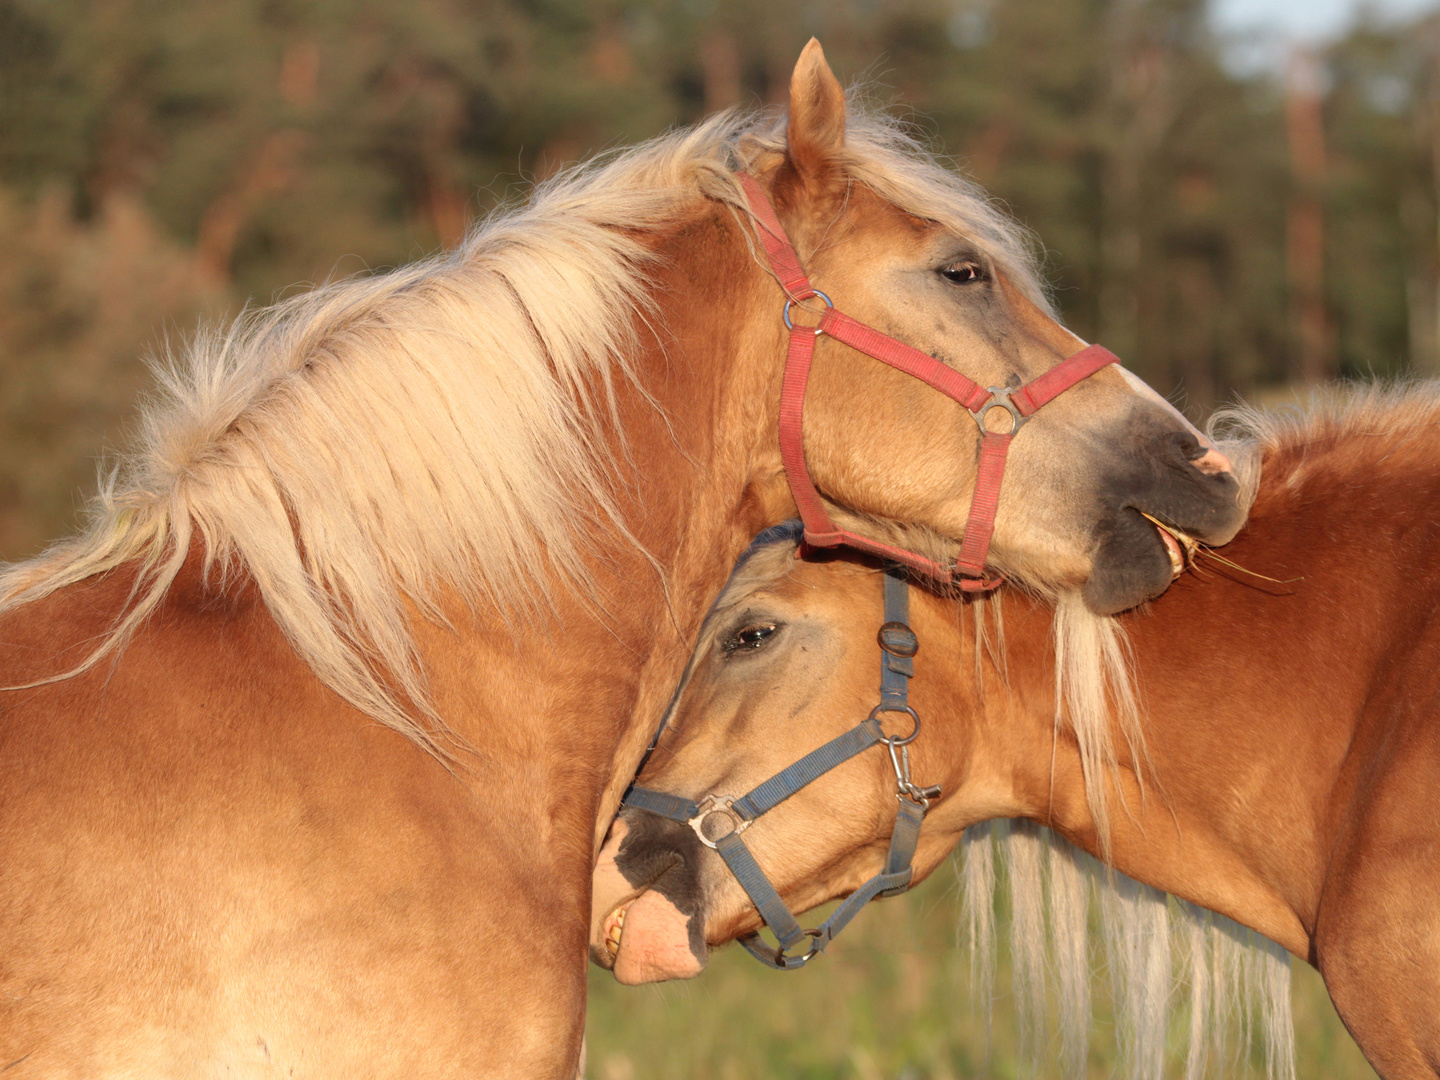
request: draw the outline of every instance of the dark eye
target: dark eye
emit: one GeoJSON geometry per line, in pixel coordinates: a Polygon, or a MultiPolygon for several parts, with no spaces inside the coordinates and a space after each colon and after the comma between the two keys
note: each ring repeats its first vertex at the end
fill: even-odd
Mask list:
{"type": "Polygon", "coordinates": [[[727,654],[743,650],[757,650],[763,647],[779,628],[774,624],[768,623],[755,623],[744,626],[723,642],[724,649],[727,654]]]}
{"type": "Polygon", "coordinates": [[[983,267],[976,262],[969,260],[964,260],[942,267],[939,272],[943,278],[952,283],[962,285],[976,283],[987,280],[983,267]]]}

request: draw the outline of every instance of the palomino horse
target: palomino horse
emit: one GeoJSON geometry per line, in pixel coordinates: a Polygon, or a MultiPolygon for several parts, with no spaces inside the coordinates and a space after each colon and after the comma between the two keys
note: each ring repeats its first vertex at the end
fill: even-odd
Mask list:
{"type": "Polygon", "coordinates": [[[723,116],[565,175],[479,229],[455,252],[408,269],[316,290],[199,341],[162,376],[169,400],[147,412],[142,448],[103,489],[84,532],[0,576],[0,1068],[10,1077],[260,1074],[389,1077],[574,1075],[580,1054],[591,872],[604,831],[683,667],[704,609],[750,534],[796,513],[787,480],[807,484],[806,507],[861,541],[903,546],[943,565],[957,557],[977,482],[977,425],[952,398],[1032,411],[1058,386],[1035,378],[1060,369],[1080,379],[1018,433],[993,524],[990,566],[1028,582],[1080,584],[1097,611],[1133,605],[1169,583],[1166,547],[1135,507],[1220,543],[1242,523],[1227,462],[1153,397],[1052,321],[1018,230],[883,118],[853,114],[814,42],[795,67],[789,115],[723,116]],[[796,390],[814,351],[802,444],[796,390]],[[997,391],[964,392],[960,372],[997,391]]]}
{"type": "MultiPolygon", "coordinates": [[[[1343,1020],[1377,1071],[1393,1080],[1440,1075],[1440,823],[1432,804],[1440,783],[1440,634],[1434,616],[1440,595],[1440,392],[1425,390],[1373,391],[1297,420],[1242,414],[1249,442],[1224,445],[1254,495],[1247,525],[1224,553],[1241,570],[1203,558],[1153,606],[1119,619],[1093,617],[1067,595],[1053,605],[1016,592],[1004,597],[1003,633],[992,620],[963,618],[957,603],[914,589],[910,624],[919,643],[908,697],[922,724],[908,752],[915,785],[937,785],[913,858],[917,879],[940,863],[969,827],[994,818],[1038,823],[1134,879],[1183,899],[1196,970],[1214,973],[1215,945],[1233,939],[1191,904],[1229,917],[1319,968],[1343,1020]]],[[[792,911],[850,894],[877,873],[896,822],[896,772],[883,743],[849,759],[751,822],[741,795],[867,717],[876,703],[882,591],[874,565],[795,561],[792,543],[779,543],[750,558],[712,611],[669,726],[638,783],[691,800],[735,795],[736,808],[695,815],[710,839],[748,824],[742,840],[792,911]]],[[[630,981],[695,973],[711,946],[756,930],[758,909],[720,858],[687,826],[632,808],[619,818],[597,868],[592,955],[630,981]]],[[[1165,1001],[1165,914],[1130,882],[1119,899],[1132,916],[1113,936],[1123,952],[1150,936],[1135,971],[1134,1018],[1148,1025],[1138,1071],[1159,1076],[1165,1001]]],[[[1288,967],[1253,953],[1247,966],[1274,1028],[1274,1070],[1287,1072],[1288,967]]],[[[1075,882],[1052,881],[1053,903],[1070,911],[1056,945],[1085,939],[1084,903],[1074,903],[1075,882]]],[[[1046,856],[1029,829],[1030,859],[1075,867],[1059,846],[1046,856]]],[[[898,739],[911,724],[899,714],[880,718],[898,739]]],[[[1016,902],[1040,895],[1032,872],[1016,902]]],[[[1099,873],[1103,892],[1119,880],[1099,873]]]]}

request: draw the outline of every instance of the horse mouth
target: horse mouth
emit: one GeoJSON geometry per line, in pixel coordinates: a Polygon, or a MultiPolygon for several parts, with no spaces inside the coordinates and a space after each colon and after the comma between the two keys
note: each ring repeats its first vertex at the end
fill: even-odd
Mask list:
{"type": "Polygon", "coordinates": [[[599,856],[592,881],[591,959],[596,965],[611,972],[619,983],[634,984],[693,977],[702,970],[707,958],[699,882],[693,870],[695,854],[678,851],[668,843],[673,838],[697,842],[692,831],[683,827],[677,832],[643,814],[632,833],[627,818],[616,820],[599,856]]]}
{"type": "Polygon", "coordinates": [[[1197,541],[1183,532],[1168,525],[1144,511],[1138,511],[1154,527],[1169,560],[1172,573],[1172,580],[1179,577],[1187,567],[1199,545],[1197,541]]]}
{"type": "Polygon", "coordinates": [[[601,944],[606,962],[602,966],[613,969],[620,952],[626,914],[633,900],[624,903],[612,910],[603,922],[601,930],[601,944]]]}
{"type": "Polygon", "coordinates": [[[691,926],[692,916],[682,911],[658,889],[647,888],[634,898],[614,908],[601,923],[598,942],[592,942],[592,959],[597,965],[610,971],[620,983],[630,985],[693,977],[703,969],[706,957],[703,941],[697,945],[691,926]]]}

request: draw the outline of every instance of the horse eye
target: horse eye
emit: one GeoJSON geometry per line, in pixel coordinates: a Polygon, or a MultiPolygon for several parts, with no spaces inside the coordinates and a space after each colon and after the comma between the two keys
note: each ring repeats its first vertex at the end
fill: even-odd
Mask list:
{"type": "Polygon", "coordinates": [[[779,629],[775,624],[763,623],[749,624],[740,629],[724,642],[724,648],[727,654],[740,650],[756,650],[762,648],[771,636],[779,629]]]}
{"type": "Polygon", "coordinates": [[[972,261],[962,261],[943,267],[939,271],[942,277],[954,284],[970,284],[985,281],[986,277],[983,269],[979,264],[972,261]]]}

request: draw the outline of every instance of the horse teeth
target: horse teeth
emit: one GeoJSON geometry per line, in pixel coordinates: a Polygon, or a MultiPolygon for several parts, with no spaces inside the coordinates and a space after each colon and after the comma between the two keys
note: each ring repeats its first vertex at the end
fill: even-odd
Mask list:
{"type": "Polygon", "coordinates": [[[612,960],[618,955],[622,933],[628,904],[612,912],[606,935],[606,943],[608,951],[612,960]]]}

